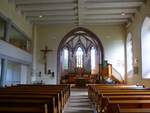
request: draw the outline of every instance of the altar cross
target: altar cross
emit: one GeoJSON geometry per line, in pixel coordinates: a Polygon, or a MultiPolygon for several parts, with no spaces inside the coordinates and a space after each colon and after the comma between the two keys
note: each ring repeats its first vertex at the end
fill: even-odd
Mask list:
{"type": "Polygon", "coordinates": [[[47,56],[48,52],[51,52],[53,50],[48,49],[48,46],[44,46],[46,47],[40,51],[43,53],[44,65],[44,73],[47,74],[47,56]]]}

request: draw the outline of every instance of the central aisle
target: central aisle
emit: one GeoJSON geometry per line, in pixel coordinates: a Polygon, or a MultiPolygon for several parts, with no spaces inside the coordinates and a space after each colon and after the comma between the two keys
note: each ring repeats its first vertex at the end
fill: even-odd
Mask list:
{"type": "Polygon", "coordinates": [[[64,113],[94,113],[94,111],[92,107],[92,103],[91,105],[89,98],[88,100],[88,93],[87,89],[81,89],[73,88],[72,87],[71,92],[70,98],[65,108],[64,113]]]}

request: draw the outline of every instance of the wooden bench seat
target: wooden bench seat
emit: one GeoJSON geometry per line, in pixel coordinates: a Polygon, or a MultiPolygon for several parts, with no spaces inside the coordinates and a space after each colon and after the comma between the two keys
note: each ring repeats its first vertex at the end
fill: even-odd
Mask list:
{"type": "MultiPolygon", "coordinates": [[[[41,112],[39,109],[40,113],[61,113],[62,113],[63,107],[70,95],[70,86],[68,85],[17,85],[19,86],[15,86],[4,88],[0,88],[0,105],[4,107],[11,107],[12,110],[8,111],[7,110],[4,112],[12,113],[16,108],[20,109],[19,108],[24,106],[26,109],[27,110],[31,110],[31,113],[35,111],[37,111],[29,108],[33,105],[33,103],[38,109],[38,102],[42,102],[40,103],[42,107],[41,111],[42,109],[43,111],[41,112]],[[47,107],[48,108],[43,110],[43,104],[44,106],[46,105],[47,107]],[[51,101],[53,101],[53,106],[51,105],[51,101]],[[34,104],[33,101],[37,102],[34,104]]],[[[24,111],[20,111],[20,113],[22,112],[24,111]]],[[[0,109],[3,110],[5,109],[0,109]]],[[[38,113],[38,111],[36,112],[38,113]]],[[[28,113],[30,113],[29,111],[28,113]]],[[[39,108],[40,110],[40,107],[39,108]]]]}
{"type": "Polygon", "coordinates": [[[35,91],[40,92],[56,92],[60,93],[60,96],[62,103],[61,103],[64,108],[64,105],[67,101],[70,95],[70,87],[66,87],[68,88],[68,91],[64,93],[63,90],[64,85],[62,85],[62,87],[57,86],[53,85],[52,86],[50,85],[51,86],[47,85],[41,85],[43,86],[39,85],[32,85],[34,86],[31,85],[27,86],[29,85],[25,86],[27,85],[23,86],[16,87],[18,86],[16,86],[3,89],[1,90],[4,91],[11,92],[11,91],[15,92],[13,91],[24,92],[28,91],[29,93],[29,91],[34,92],[32,91],[37,92],[35,91]],[[54,89],[55,88],[57,89],[54,89]]]}
{"type": "Polygon", "coordinates": [[[139,95],[135,96],[133,95],[129,95],[125,96],[127,95],[123,96],[118,96],[120,95],[116,96],[112,96],[106,95],[108,96],[102,96],[96,103],[96,108],[98,112],[99,110],[99,112],[105,108],[108,104],[107,100],[108,102],[108,98],[110,101],[115,100],[115,101],[119,100],[117,101],[122,100],[120,101],[124,100],[126,101],[127,100],[150,100],[150,95],[142,95],[144,96],[139,95]]]}
{"type": "Polygon", "coordinates": [[[138,113],[138,109],[139,111],[139,113],[150,113],[149,109],[150,111],[150,89],[148,88],[134,86],[126,85],[128,86],[120,85],[96,85],[94,86],[90,86],[89,91],[90,94],[89,95],[90,99],[94,102],[96,108],[99,113],[135,113],[135,111],[138,113]]]}
{"type": "Polygon", "coordinates": [[[116,113],[150,113],[150,108],[129,108],[131,109],[127,108],[119,108],[118,112],[116,113]]]}
{"type": "Polygon", "coordinates": [[[19,107],[14,107],[16,106],[11,107],[5,106],[0,106],[0,113],[46,113],[46,111],[44,107],[40,108],[41,107],[25,107],[27,106],[19,107]]]}
{"type": "MultiPolygon", "coordinates": [[[[54,106],[54,101],[52,100],[47,100],[31,99],[23,99],[25,100],[19,99],[0,99],[0,107],[1,107],[0,111],[7,107],[8,108],[9,106],[9,108],[14,110],[12,111],[8,111],[10,112],[14,112],[15,108],[16,110],[17,111],[20,109],[18,108],[22,108],[26,111],[27,110],[31,110],[32,112],[36,112],[34,111],[41,113],[57,113],[57,111],[55,111],[54,106]],[[17,106],[18,109],[16,109],[17,106]]],[[[3,111],[2,113],[4,113],[3,111]]]]}
{"type": "Polygon", "coordinates": [[[65,96],[69,97],[70,95],[70,85],[67,84],[63,85],[39,85],[27,84],[23,84],[25,85],[22,84],[20,85],[19,85],[11,87],[11,89],[16,88],[17,88],[21,89],[19,88],[23,89],[28,88],[26,89],[33,88],[31,89],[35,88],[34,89],[38,87],[39,89],[41,86],[42,89],[46,88],[53,89],[63,90],[63,93],[64,91],[67,95],[65,96]]]}
{"type": "Polygon", "coordinates": [[[32,90],[36,91],[37,89],[37,91],[42,90],[48,90],[55,91],[53,90],[60,91],[61,91],[61,96],[62,94],[64,103],[66,103],[70,95],[70,88],[67,84],[67,86],[63,85],[55,85],[57,86],[53,85],[26,85],[28,86],[24,85],[23,86],[22,85],[10,87],[6,88],[1,90],[8,90],[6,91],[10,90],[8,91],[14,90],[18,90],[22,91],[31,90],[32,92],[32,90]]]}
{"type": "Polygon", "coordinates": [[[61,97],[60,96],[57,92],[53,92],[45,91],[41,92],[43,91],[39,92],[35,91],[28,91],[30,92],[26,91],[22,92],[23,91],[9,91],[11,92],[7,91],[8,92],[4,92],[0,93],[0,97],[1,97],[5,98],[3,97],[10,98],[13,96],[14,99],[16,97],[17,98],[21,97],[19,98],[31,98],[29,97],[34,98],[44,98],[48,97],[46,98],[51,97],[55,97],[55,100],[56,106],[59,112],[61,112],[63,108],[63,105],[61,104],[64,104],[61,97]]]}
{"type": "Polygon", "coordinates": [[[146,91],[146,93],[143,89],[143,91],[134,91],[134,90],[129,92],[128,91],[124,92],[126,91],[122,92],[123,91],[118,92],[120,91],[115,92],[117,91],[112,92],[114,91],[110,92],[112,91],[108,92],[103,92],[99,95],[97,99],[99,101],[96,101],[97,106],[98,108],[96,109],[101,109],[99,108],[103,109],[104,108],[106,103],[105,104],[105,100],[104,102],[105,98],[109,98],[111,100],[121,100],[121,101],[129,99],[127,98],[128,96],[130,100],[150,100],[150,91],[146,91]],[[113,97],[114,95],[115,97],[116,98],[113,97]]]}
{"type": "Polygon", "coordinates": [[[6,94],[4,95],[0,94],[0,99],[3,100],[9,100],[7,99],[12,100],[17,99],[15,100],[19,99],[23,101],[30,99],[33,100],[44,100],[51,101],[52,98],[53,100],[54,106],[54,110],[58,112],[59,113],[63,112],[62,111],[62,108],[60,106],[58,102],[55,101],[57,101],[55,96],[49,95],[50,96],[46,95],[17,95],[13,94],[15,95],[10,94],[6,94]]]}
{"type": "Polygon", "coordinates": [[[101,84],[103,85],[99,84],[101,85],[97,84],[99,85],[93,85],[89,86],[88,91],[89,98],[90,98],[93,103],[95,101],[94,97],[96,96],[94,95],[98,95],[96,94],[102,90],[106,90],[110,91],[108,90],[121,89],[119,90],[130,89],[128,90],[132,89],[130,90],[135,89],[140,89],[138,90],[143,89],[145,88],[143,86],[131,85],[110,85],[106,84],[108,85],[101,84]]]}
{"type": "Polygon", "coordinates": [[[107,105],[108,103],[107,107],[105,107],[104,111],[105,109],[105,113],[116,113],[120,110],[118,109],[126,108],[131,109],[136,108],[140,109],[138,108],[150,108],[150,100],[108,100],[108,101],[107,105]]]}

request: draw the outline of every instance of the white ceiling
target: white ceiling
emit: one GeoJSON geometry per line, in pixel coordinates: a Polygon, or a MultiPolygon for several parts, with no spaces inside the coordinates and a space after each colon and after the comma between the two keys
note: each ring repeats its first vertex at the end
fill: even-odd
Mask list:
{"type": "Polygon", "coordinates": [[[138,11],[139,11],[140,7],[145,4],[145,0],[11,0],[13,1],[15,5],[17,10],[19,10],[22,14],[26,16],[27,20],[28,20],[33,23],[38,24],[73,24],[78,25],[97,24],[106,24],[111,23],[118,24],[122,24],[126,23],[130,21],[134,18],[134,14],[138,11]],[[126,13],[123,16],[122,13],[126,13]]]}

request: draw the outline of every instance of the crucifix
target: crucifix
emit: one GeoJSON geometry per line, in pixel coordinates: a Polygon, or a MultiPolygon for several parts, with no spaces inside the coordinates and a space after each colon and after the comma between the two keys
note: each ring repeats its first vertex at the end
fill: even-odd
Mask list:
{"type": "Polygon", "coordinates": [[[47,74],[47,56],[48,52],[51,52],[53,50],[48,49],[48,46],[44,46],[46,47],[40,51],[43,53],[44,65],[44,73],[47,74]]]}

